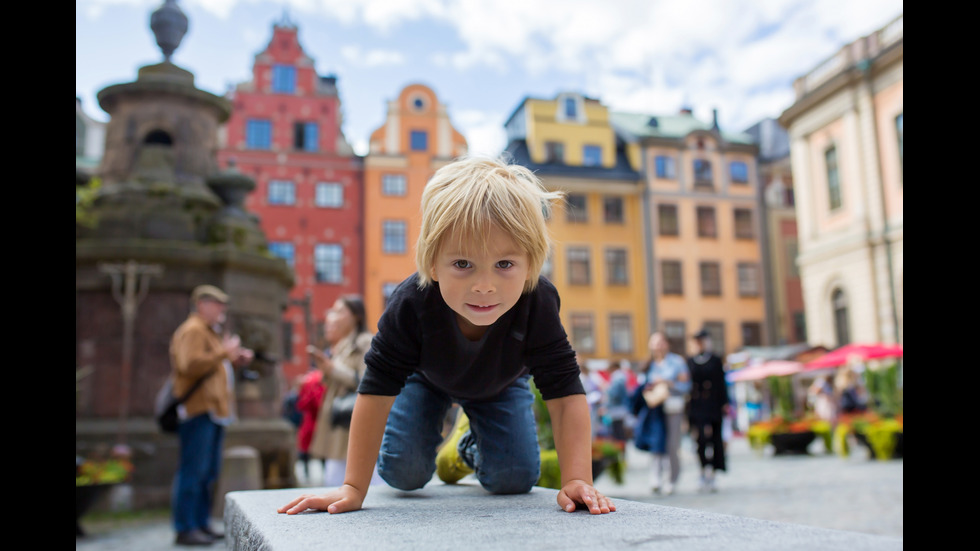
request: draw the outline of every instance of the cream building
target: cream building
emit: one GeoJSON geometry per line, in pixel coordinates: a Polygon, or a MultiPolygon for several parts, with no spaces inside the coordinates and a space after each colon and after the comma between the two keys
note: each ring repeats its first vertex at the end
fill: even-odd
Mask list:
{"type": "Polygon", "coordinates": [[[823,63],[795,81],[796,101],[778,119],[789,134],[799,236],[799,267],[805,303],[808,340],[811,344],[835,347],[848,343],[881,342],[903,342],[903,19],[901,15],[882,28],[847,45],[823,63]]]}

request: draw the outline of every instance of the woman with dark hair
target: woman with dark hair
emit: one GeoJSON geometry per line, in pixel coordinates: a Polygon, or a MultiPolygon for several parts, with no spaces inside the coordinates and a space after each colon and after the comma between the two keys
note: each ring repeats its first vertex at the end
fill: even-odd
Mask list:
{"type": "Polygon", "coordinates": [[[342,486],[344,478],[349,430],[349,416],[346,424],[334,418],[333,403],[350,394],[355,393],[366,368],[364,358],[371,344],[372,335],[366,330],[365,309],[362,298],[358,295],[342,295],[325,314],[324,334],[329,348],[324,352],[311,345],[308,349],[321,373],[326,390],[319,412],[308,454],[314,458],[325,460],[323,480],[323,486],[342,486]]]}

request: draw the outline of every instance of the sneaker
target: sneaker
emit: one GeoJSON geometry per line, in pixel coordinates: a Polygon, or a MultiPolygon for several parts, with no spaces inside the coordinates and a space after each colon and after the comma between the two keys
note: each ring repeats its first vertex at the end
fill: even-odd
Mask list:
{"type": "Polygon", "coordinates": [[[436,472],[440,480],[448,484],[454,484],[469,474],[475,471],[465,463],[459,453],[458,448],[459,441],[470,429],[470,424],[465,412],[460,409],[453,428],[436,457],[436,472]]]}
{"type": "Polygon", "coordinates": [[[192,530],[185,532],[181,532],[177,534],[175,542],[176,545],[185,546],[210,546],[215,540],[201,530],[192,530]]]}

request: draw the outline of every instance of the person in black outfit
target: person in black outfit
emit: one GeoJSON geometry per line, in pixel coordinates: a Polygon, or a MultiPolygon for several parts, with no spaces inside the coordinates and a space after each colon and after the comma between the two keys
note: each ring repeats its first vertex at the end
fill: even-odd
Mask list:
{"type": "Polygon", "coordinates": [[[687,363],[691,376],[692,385],[689,406],[689,424],[697,443],[701,470],[700,491],[716,491],[714,474],[719,471],[726,471],[726,460],[722,429],[722,421],[730,406],[722,359],[712,352],[710,335],[704,328],[693,336],[696,345],[697,353],[689,358],[687,363]]]}

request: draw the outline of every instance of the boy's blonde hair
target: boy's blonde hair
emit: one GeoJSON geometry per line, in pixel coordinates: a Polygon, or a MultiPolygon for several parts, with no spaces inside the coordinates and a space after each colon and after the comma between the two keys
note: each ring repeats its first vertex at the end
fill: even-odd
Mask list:
{"type": "Polygon", "coordinates": [[[550,215],[552,201],[563,199],[564,194],[559,191],[548,191],[537,177],[526,167],[484,157],[464,157],[440,168],[427,183],[421,198],[421,229],[416,248],[416,264],[420,288],[432,284],[432,272],[437,255],[448,239],[456,239],[455,245],[465,252],[472,243],[482,242],[487,246],[485,237],[493,225],[509,235],[529,256],[529,280],[525,284],[525,293],[534,288],[551,247],[551,240],[546,222],[550,215]]]}

